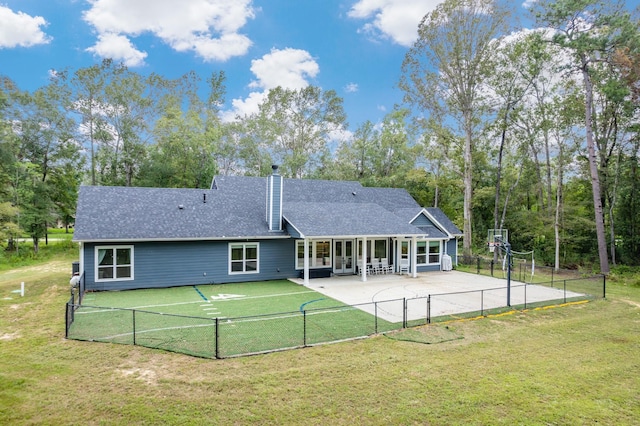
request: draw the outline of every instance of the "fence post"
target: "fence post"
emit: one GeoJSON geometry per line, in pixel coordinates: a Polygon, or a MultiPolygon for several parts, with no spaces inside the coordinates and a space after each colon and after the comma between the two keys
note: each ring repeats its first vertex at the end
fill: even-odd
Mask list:
{"type": "Polygon", "coordinates": [[[375,323],[374,328],[375,328],[374,333],[377,334],[378,332],[378,319],[377,308],[378,302],[374,302],[374,325],[375,323]]]}
{"type": "Polygon", "coordinates": [[[606,275],[604,274],[602,274],[603,280],[603,298],[606,298],[606,275]]]}
{"type": "Polygon", "coordinates": [[[491,277],[495,276],[494,275],[494,260],[492,259],[490,263],[490,269],[491,277]]]}
{"type": "Polygon", "coordinates": [[[526,311],[527,307],[527,284],[525,281],[524,286],[524,308],[526,311]]]}
{"type": "Polygon", "coordinates": [[[524,282],[522,275],[522,268],[523,270],[522,265],[523,267],[522,263],[520,263],[519,268],[519,280],[520,282],[524,282]]]}
{"type": "MultiPolygon", "coordinates": [[[[69,327],[70,327],[69,320],[69,314],[70,304],[68,301],[66,305],[65,320],[65,338],[68,339],[69,327]]],[[[71,298],[73,301],[73,296],[71,298]]]]}
{"type": "Polygon", "coordinates": [[[218,359],[220,358],[219,353],[219,319],[217,316],[215,319],[215,349],[214,347],[215,354],[215,358],[218,359]]]}
{"type": "Polygon", "coordinates": [[[430,293],[427,297],[427,324],[430,324],[431,322],[431,297],[430,293]]]}
{"type": "Polygon", "coordinates": [[[307,336],[306,317],[306,310],[303,310],[303,346],[307,347],[307,336]]]}
{"type": "Polygon", "coordinates": [[[554,279],[554,275],[555,267],[551,269],[551,288],[553,288],[554,279]]]}
{"type": "Polygon", "coordinates": [[[566,280],[563,280],[563,287],[564,303],[566,303],[566,280]]]}
{"type": "Polygon", "coordinates": [[[403,298],[403,328],[407,328],[407,309],[408,311],[407,299],[405,298],[403,298]]]}
{"type": "Polygon", "coordinates": [[[481,294],[481,316],[484,316],[484,290],[480,290],[481,294]]]}
{"type": "Polygon", "coordinates": [[[479,256],[477,258],[477,274],[481,273],[480,272],[480,264],[481,260],[479,256]]]}
{"type": "Polygon", "coordinates": [[[133,344],[135,347],[136,343],[136,312],[134,308],[132,311],[132,317],[133,335],[133,344]]]}

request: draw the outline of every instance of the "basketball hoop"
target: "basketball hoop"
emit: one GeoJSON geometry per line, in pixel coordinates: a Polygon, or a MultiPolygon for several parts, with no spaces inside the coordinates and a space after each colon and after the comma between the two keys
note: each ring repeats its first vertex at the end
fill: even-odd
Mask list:
{"type": "Polygon", "coordinates": [[[500,249],[503,245],[508,242],[508,229],[488,229],[487,242],[488,248],[490,253],[494,253],[496,248],[500,249]]]}

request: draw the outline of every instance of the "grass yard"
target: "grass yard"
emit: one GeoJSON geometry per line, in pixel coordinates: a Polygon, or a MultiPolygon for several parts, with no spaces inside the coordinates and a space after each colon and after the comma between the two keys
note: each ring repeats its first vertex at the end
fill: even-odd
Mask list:
{"type": "Polygon", "coordinates": [[[485,425],[489,424],[574,425],[584,424],[637,425],[640,414],[640,280],[637,272],[624,278],[614,275],[608,280],[607,299],[567,307],[533,310],[475,320],[468,320],[416,328],[396,334],[251,357],[211,360],[136,346],[64,340],[64,305],[68,299],[69,261],[65,259],[0,270],[0,425],[19,425],[222,424],[288,424],[323,425],[384,424],[485,425]],[[25,280],[27,292],[23,298],[13,292],[25,280]]]}

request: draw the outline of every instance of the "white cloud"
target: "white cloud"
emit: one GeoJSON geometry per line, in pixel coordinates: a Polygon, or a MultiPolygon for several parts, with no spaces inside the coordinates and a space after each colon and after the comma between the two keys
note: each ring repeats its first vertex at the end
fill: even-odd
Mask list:
{"type": "Polygon", "coordinates": [[[391,39],[395,43],[404,46],[411,46],[417,37],[417,29],[422,18],[445,0],[358,0],[347,14],[351,18],[368,20],[360,30],[377,38],[391,39]]]}
{"type": "MultiPolygon", "coordinates": [[[[102,56],[100,49],[101,37],[110,37],[119,36],[129,39],[145,33],[150,33],[157,37],[174,49],[181,52],[190,51],[208,61],[224,61],[232,57],[244,55],[252,44],[250,39],[239,32],[249,19],[254,18],[254,11],[252,7],[252,0],[182,0],[178,2],[171,0],[92,0],[90,9],[84,13],[84,19],[95,28],[99,35],[99,40],[91,49],[102,56]]],[[[139,58],[142,53],[129,41],[130,47],[125,50],[131,59],[139,58]]]]}
{"type": "Polygon", "coordinates": [[[232,99],[232,109],[221,113],[223,121],[233,121],[236,116],[242,116],[257,113],[259,105],[266,97],[269,90],[279,86],[284,88],[297,90],[309,86],[309,80],[315,77],[319,72],[319,65],[307,51],[293,48],[273,49],[259,59],[252,60],[250,68],[256,78],[248,86],[258,90],[250,93],[246,99],[232,99]]]}
{"type": "Polygon", "coordinates": [[[147,54],[136,49],[131,42],[126,36],[109,33],[99,35],[96,45],[85,50],[95,54],[100,57],[113,59],[126,65],[132,67],[143,65],[147,54]]]}
{"type": "Polygon", "coordinates": [[[313,78],[319,73],[319,66],[307,51],[298,49],[288,48],[280,50],[272,48],[271,52],[265,55],[260,59],[252,60],[251,65],[251,70],[257,78],[257,79],[250,83],[250,87],[261,88],[267,90],[280,86],[290,89],[300,89],[308,86],[307,78],[313,78]]]}
{"type": "Polygon", "coordinates": [[[245,99],[237,98],[232,100],[232,110],[221,111],[221,119],[226,122],[230,122],[235,121],[237,116],[241,117],[257,113],[259,110],[259,106],[265,99],[267,95],[267,90],[262,92],[253,92],[245,99]]]}
{"type": "Polygon", "coordinates": [[[5,6],[0,5],[0,48],[28,47],[40,44],[46,44],[50,42],[51,38],[42,31],[41,27],[46,26],[47,22],[43,17],[39,16],[34,17],[19,11],[17,13],[5,6]]]}
{"type": "Polygon", "coordinates": [[[359,87],[357,83],[349,83],[344,87],[344,91],[347,93],[354,93],[358,91],[359,89],[359,87]]]}

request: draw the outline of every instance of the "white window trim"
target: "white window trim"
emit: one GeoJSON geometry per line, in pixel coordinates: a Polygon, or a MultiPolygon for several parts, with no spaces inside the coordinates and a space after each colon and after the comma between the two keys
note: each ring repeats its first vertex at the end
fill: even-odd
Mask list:
{"type": "Polygon", "coordinates": [[[228,274],[231,275],[258,274],[259,274],[260,270],[260,242],[235,242],[228,244],[228,274]],[[243,250],[243,271],[232,271],[232,247],[242,246],[243,250]],[[256,271],[246,271],[246,246],[255,246],[257,255],[256,260],[256,271]]]}
{"type": "MultiPolygon", "coordinates": [[[[375,256],[376,244],[377,241],[385,241],[385,256],[381,256],[381,259],[385,257],[390,258],[390,248],[393,244],[391,241],[391,244],[387,238],[372,238],[367,240],[367,246],[368,244],[367,253],[367,257],[370,259],[379,259],[375,256]]],[[[356,249],[358,261],[362,259],[362,239],[358,239],[356,243],[356,249]]]]}
{"type": "MultiPolygon", "coordinates": [[[[128,281],[134,280],[134,245],[109,245],[107,246],[94,246],[94,277],[96,282],[128,281]],[[131,276],[124,278],[117,278],[114,269],[114,278],[99,278],[99,253],[98,255],[100,249],[109,249],[113,250],[120,249],[130,249],[130,258],[131,262],[130,264],[131,276]]],[[[114,263],[113,268],[117,269],[118,266],[116,262],[117,258],[114,252],[114,263]]]]}
{"type": "MultiPolygon", "coordinates": [[[[319,239],[317,240],[309,240],[309,253],[310,257],[309,262],[309,269],[328,268],[333,268],[332,260],[333,258],[333,240],[329,239],[319,239]],[[316,259],[317,259],[317,242],[329,242],[329,265],[317,265],[316,259]]],[[[298,254],[299,246],[304,246],[304,240],[296,240],[295,258],[294,262],[295,266],[295,270],[304,270],[304,265],[298,265],[298,254]]]]}
{"type": "MultiPolygon", "coordinates": [[[[423,240],[418,242],[418,244],[425,243],[425,249],[426,251],[424,255],[427,263],[417,263],[418,266],[440,265],[443,252],[443,245],[441,240],[423,240]],[[430,243],[433,242],[439,242],[438,262],[429,262],[430,253],[429,251],[430,243]]],[[[420,254],[416,256],[421,256],[420,254]]]]}

